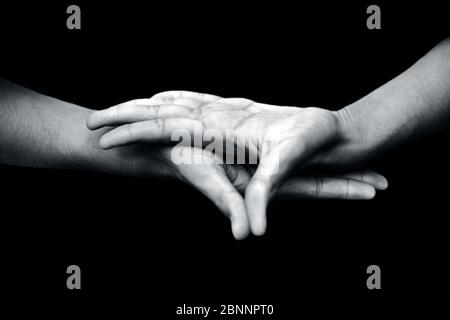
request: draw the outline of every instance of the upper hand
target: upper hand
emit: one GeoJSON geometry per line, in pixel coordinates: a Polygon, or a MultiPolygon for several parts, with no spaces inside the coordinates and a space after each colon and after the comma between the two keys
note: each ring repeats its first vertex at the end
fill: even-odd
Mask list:
{"type": "MultiPolygon", "coordinates": [[[[134,100],[91,115],[88,121],[88,126],[93,129],[105,126],[126,124],[105,134],[100,141],[102,147],[109,148],[139,142],[170,142],[173,132],[182,128],[188,130],[195,137],[200,134],[202,140],[209,129],[219,130],[220,138],[229,137],[226,135],[231,129],[233,138],[231,143],[244,144],[249,154],[255,154],[259,159],[259,165],[246,185],[245,192],[245,205],[253,234],[263,234],[266,228],[266,207],[269,200],[278,190],[287,176],[293,171],[320,162],[326,150],[340,139],[339,120],[335,113],[324,109],[312,108],[281,107],[257,103],[247,99],[224,99],[216,96],[180,91],[172,91],[159,94],[149,99],[134,100]]],[[[376,187],[381,190],[388,185],[384,179],[376,187]]]]}

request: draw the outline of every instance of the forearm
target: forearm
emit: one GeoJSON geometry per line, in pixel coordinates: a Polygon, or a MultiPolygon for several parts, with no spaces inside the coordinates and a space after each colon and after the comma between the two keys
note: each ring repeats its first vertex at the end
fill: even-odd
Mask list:
{"type": "Polygon", "coordinates": [[[342,155],[344,150],[356,160],[369,157],[413,137],[433,132],[447,127],[450,123],[450,38],[447,38],[406,71],[397,77],[358,101],[337,112],[342,130],[342,143],[336,152],[342,155]]]}
{"type": "Polygon", "coordinates": [[[34,92],[4,80],[0,79],[0,163],[12,165],[43,168],[70,169],[80,169],[111,172],[127,175],[135,175],[138,159],[130,148],[119,148],[105,151],[98,146],[98,139],[104,133],[105,129],[95,132],[90,131],[85,124],[87,117],[93,111],[82,107],[34,92]]]}

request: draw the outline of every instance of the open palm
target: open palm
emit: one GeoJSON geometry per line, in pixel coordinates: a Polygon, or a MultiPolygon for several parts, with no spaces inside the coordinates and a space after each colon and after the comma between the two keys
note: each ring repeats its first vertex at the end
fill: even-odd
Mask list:
{"type": "MultiPolygon", "coordinates": [[[[289,173],[309,165],[320,155],[321,151],[338,137],[339,125],[334,113],[324,109],[312,108],[283,107],[257,103],[247,99],[235,98],[227,99],[211,95],[182,91],[171,91],[158,94],[149,99],[134,100],[93,114],[88,121],[88,126],[93,129],[105,126],[120,125],[101,137],[100,143],[104,149],[138,142],[170,142],[174,133],[180,130],[188,131],[194,139],[199,139],[203,142],[212,139],[222,141],[227,145],[232,145],[245,150],[249,156],[258,157],[258,165],[255,172],[251,172],[245,187],[245,206],[252,232],[257,235],[264,234],[266,227],[266,207],[269,200],[278,190],[289,173]]],[[[384,189],[384,182],[377,186],[384,189]]]]}

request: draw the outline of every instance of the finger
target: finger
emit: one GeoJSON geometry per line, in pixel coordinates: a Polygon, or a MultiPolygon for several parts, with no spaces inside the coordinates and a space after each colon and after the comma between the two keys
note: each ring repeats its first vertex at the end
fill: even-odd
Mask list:
{"type": "Polygon", "coordinates": [[[202,122],[198,120],[181,118],[168,118],[164,119],[150,120],[123,125],[108,132],[101,137],[99,143],[102,148],[107,149],[114,147],[143,142],[153,143],[156,142],[178,142],[178,138],[182,137],[187,140],[189,138],[188,144],[190,145],[191,137],[195,141],[202,141],[203,131],[202,122]]]}
{"type": "MultiPolygon", "coordinates": [[[[187,164],[178,166],[183,173],[183,176],[195,187],[213,202],[231,221],[233,236],[239,240],[245,238],[249,233],[249,227],[245,204],[243,197],[235,188],[230,181],[221,167],[216,166],[209,164],[187,164]]],[[[195,149],[201,151],[201,149],[195,149]]],[[[189,148],[193,150],[194,148],[189,148]]]]}
{"type": "Polygon", "coordinates": [[[166,104],[160,105],[156,104],[152,105],[152,102],[147,99],[141,99],[140,101],[146,100],[145,104],[139,104],[135,101],[117,105],[100,111],[93,112],[87,119],[87,125],[89,129],[94,130],[106,126],[114,126],[129,123],[154,119],[161,118],[179,117],[177,118],[189,117],[190,113],[192,109],[182,105],[166,104]]]}
{"type": "Polygon", "coordinates": [[[369,170],[364,170],[366,171],[354,172],[345,174],[341,174],[334,176],[337,177],[348,178],[354,180],[370,184],[376,188],[374,189],[380,190],[384,190],[388,187],[388,183],[387,179],[383,176],[373,171],[369,170]]]}
{"type": "Polygon", "coordinates": [[[267,223],[266,210],[270,198],[276,193],[278,188],[287,176],[289,172],[296,168],[301,168],[304,162],[317,147],[313,144],[300,140],[294,145],[288,138],[277,143],[273,142],[274,148],[266,144],[261,147],[261,158],[257,168],[246,190],[245,195],[246,206],[252,233],[256,235],[264,235],[267,223]]]}
{"type": "Polygon", "coordinates": [[[375,196],[376,192],[373,185],[348,178],[324,177],[299,177],[287,179],[280,187],[277,193],[277,197],[297,198],[318,199],[333,199],[356,200],[367,200],[371,199],[375,196]]]}
{"type": "Polygon", "coordinates": [[[267,205],[272,194],[276,193],[277,184],[281,179],[287,169],[279,167],[280,163],[276,155],[277,151],[262,157],[258,166],[245,191],[245,201],[250,224],[250,229],[254,235],[263,235],[265,232],[267,223],[266,212],[267,205]]]}
{"type": "Polygon", "coordinates": [[[161,99],[167,103],[172,103],[176,100],[174,99],[185,98],[189,98],[194,99],[205,102],[206,103],[210,103],[219,99],[222,97],[214,95],[195,92],[187,91],[173,90],[175,91],[167,91],[159,93],[153,96],[152,98],[156,98],[161,99]]]}

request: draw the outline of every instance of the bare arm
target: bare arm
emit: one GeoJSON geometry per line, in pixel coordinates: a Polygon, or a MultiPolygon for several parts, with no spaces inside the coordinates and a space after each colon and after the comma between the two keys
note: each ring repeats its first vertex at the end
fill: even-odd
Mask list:
{"type": "Polygon", "coordinates": [[[2,79],[0,79],[0,163],[22,166],[42,168],[77,169],[95,170],[126,175],[162,175],[166,174],[164,166],[151,166],[152,153],[135,146],[105,151],[98,146],[98,138],[109,129],[104,129],[94,133],[86,128],[85,122],[92,110],[37,93],[2,79]]]}
{"type": "MultiPolygon", "coordinates": [[[[123,125],[102,136],[103,147],[110,148],[146,141],[152,143],[170,139],[172,131],[181,127],[194,135],[198,134],[191,122],[199,122],[203,130],[218,128],[232,130],[239,141],[250,141],[250,145],[257,146],[252,149],[259,157],[258,166],[245,191],[245,199],[253,234],[264,234],[266,227],[266,208],[269,200],[293,171],[316,165],[339,171],[354,168],[372,156],[415,136],[441,129],[450,125],[450,40],[446,39],[405,72],[367,96],[337,112],[316,108],[297,108],[268,105],[244,99],[219,97],[192,92],[174,91],[160,93],[142,104],[130,103],[92,114],[88,123],[93,129],[111,125],[123,125]]],[[[388,183],[383,183],[379,189],[385,188],[388,183]]]]}
{"type": "Polygon", "coordinates": [[[325,160],[328,162],[352,162],[350,158],[359,161],[392,147],[408,139],[437,131],[450,126],[450,37],[435,46],[432,50],[403,73],[358,101],[336,112],[341,120],[343,143],[337,145],[325,160]]]}
{"type": "MultiPolygon", "coordinates": [[[[249,225],[244,200],[241,194],[250,180],[250,175],[243,166],[224,166],[213,154],[200,149],[187,147],[149,146],[145,144],[137,144],[104,150],[99,147],[99,138],[111,129],[107,126],[94,132],[86,128],[86,120],[92,111],[82,107],[40,94],[0,79],[0,163],[40,168],[83,169],[100,171],[118,174],[145,177],[164,176],[181,180],[196,188],[216,204],[218,208],[230,218],[234,235],[238,240],[243,238],[249,234],[249,225]],[[193,165],[173,163],[170,156],[171,151],[188,153],[192,155],[200,153],[203,158],[210,160],[193,165]]],[[[374,187],[385,181],[383,177],[372,172],[344,177],[334,177],[319,179],[314,177],[294,178],[290,179],[284,188],[280,188],[280,194],[302,197],[323,198],[368,199],[374,197],[374,187]]]]}

